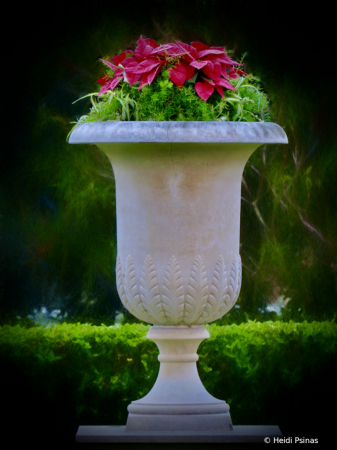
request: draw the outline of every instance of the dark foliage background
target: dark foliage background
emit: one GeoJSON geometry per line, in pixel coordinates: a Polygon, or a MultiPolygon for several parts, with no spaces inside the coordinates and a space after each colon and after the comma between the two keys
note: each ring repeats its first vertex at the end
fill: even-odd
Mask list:
{"type": "Polygon", "coordinates": [[[6,15],[9,26],[3,36],[8,64],[3,72],[3,138],[0,154],[0,314],[2,323],[14,323],[18,315],[22,317],[43,306],[50,311],[57,307],[74,319],[79,317],[99,323],[102,316],[113,321],[115,312],[122,309],[115,288],[114,264],[116,252],[114,194],[114,181],[107,158],[92,146],[71,146],[64,141],[71,127],[69,123],[87,111],[90,102],[82,101],[72,105],[77,98],[96,90],[95,80],[104,72],[97,57],[113,57],[117,52],[133,45],[140,34],[163,42],[179,39],[184,42],[198,40],[211,45],[225,45],[239,56],[246,51],[245,68],[260,77],[272,103],[272,119],[285,129],[289,139],[288,146],[264,146],[255,152],[245,170],[242,190],[241,251],[244,266],[242,288],[237,309],[225,316],[222,323],[240,322],[248,319],[275,320],[278,316],[265,310],[267,304],[290,298],[283,311],[282,320],[322,320],[336,318],[337,282],[337,175],[336,88],[333,69],[335,43],[331,11],[324,7],[294,9],[294,5],[239,1],[164,1],[123,3],[101,1],[57,3],[44,10],[27,3],[19,8],[9,6],[6,15]]]}

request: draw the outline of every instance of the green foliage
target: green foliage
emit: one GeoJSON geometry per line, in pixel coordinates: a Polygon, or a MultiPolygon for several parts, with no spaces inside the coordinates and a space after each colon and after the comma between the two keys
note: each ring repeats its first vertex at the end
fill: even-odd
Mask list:
{"type": "MultiPolygon", "coordinates": [[[[19,384],[27,385],[27,393],[22,393],[21,402],[25,404],[25,396],[37,390],[53,402],[66,405],[75,421],[79,423],[102,424],[124,424],[127,416],[127,404],[146,395],[152,387],[158,375],[159,363],[157,358],[158,350],[154,342],[145,337],[151,326],[138,324],[117,326],[62,323],[49,328],[40,327],[27,329],[19,326],[11,327],[7,325],[0,327],[0,355],[2,366],[2,376],[10,383],[10,373],[22,374],[19,384]]],[[[337,357],[337,325],[332,322],[293,323],[269,322],[262,323],[249,321],[245,324],[222,327],[214,324],[207,326],[211,337],[202,343],[198,352],[200,358],[198,364],[201,379],[208,391],[217,398],[226,399],[231,407],[231,415],[234,423],[249,424],[274,424],[286,418],[276,416],[280,410],[272,405],[278,404],[309,375],[315,377],[316,383],[323,383],[326,365],[337,357]]]]}
{"type": "Polygon", "coordinates": [[[292,321],[287,322],[250,322],[239,325],[234,324],[225,328],[213,325],[207,327],[210,332],[211,337],[203,343],[200,355],[200,376],[206,388],[217,398],[225,398],[231,406],[231,415],[235,423],[254,423],[269,424],[278,423],[277,417],[272,417],[268,408],[280,403],[294,388],[299,387],[306,377],[317,374],[324,376],[320,368],[328,361],[335,360],[337,353],[337,325],[333,321],[329,322],[296,323],[292,321]],[[239,384],[241,389],[236,389],[239,384]],[[210,375],[206,376],[209,371],[210,375]]]}
{"type": "Polygon", "coordinates": [[[284,309],[284,320],[292,319],[298,321],[308,318],[319,320],[336,317],[337,279],[337,226],[337,189],[333,180],[336,174],[336,145],[333,128],[326,117],[325,131],[314,124],[320,112],[319,99],[314,98],[304,90],[302,86],[296,86],[288,79],[275,81],[266,69],[260,68],[262,78],[266,80],[268,92],[272,92],[271,98],[272,102],[271,111],[273,121],[282,125],[286,132],[289,140],[289,145],[285,146],[266,145],[257,150],[251,157],[246,166],[243,174],[241,224],[242,259],[244,266],[242,288],[238,304],[249,314],[256,310],[267,300],[274,302],[282,295],[291,299],[284,309]]]}
{"type": "Polygon", "coordinates": [[[113,90],[100,95],[96,94],[89,94],[81,98],[90,97],[92,105],[89,114],[81,117],[76,124],[87,122],[114,120],[139,120],[170,121],[210,121],[214,120],[227,121],[269,121],[268,102],[266,94],[262,91],[257,78],[252,76],[242,77],[231,81],[236,91],[224,89],[224,99],[216,93],[211,96],[208,103],[201,99],[195,92],[194,84],[188,81],[180,89],[169,80],[169,71],[162,71],[150,86],[146,85],[142,90],[138,91],[139,82],[132,86],[125,82],[113,90]],[[100,101],[94,100],[95,95],[100,101]]]}

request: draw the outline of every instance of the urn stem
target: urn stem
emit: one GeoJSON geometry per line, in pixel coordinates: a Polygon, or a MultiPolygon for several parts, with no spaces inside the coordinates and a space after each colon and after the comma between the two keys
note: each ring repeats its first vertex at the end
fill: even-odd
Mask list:
{"type": "Polygon", "coordinates": [[[126,426],[126,431],[173,431],[232,430],[232,424],[229,412],[229,405],[224,401],[215,398],[206,391],[200,379],[197,369],[196,363],[198,359],[197,350],[200,343],[210,335],[204,326],[153,326],[148,332],[147,337],[155,342],[159,349],[160,353],[158,357],[160,364],[159,374],[155,384],[150,392],[140,400],[134,401],[128,406],[129,415],[126,426]]]}

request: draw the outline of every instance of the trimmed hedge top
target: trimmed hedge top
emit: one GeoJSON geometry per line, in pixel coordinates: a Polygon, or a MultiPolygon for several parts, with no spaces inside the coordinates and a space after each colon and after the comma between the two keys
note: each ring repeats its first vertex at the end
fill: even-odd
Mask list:
{"type": "MultiPolygon", "coordinates": [[[[106,423],[123,424],[126,420],[128,403],[146,395],[155,383],[159,370],[158,350],[154,342],[145,337],[151,325],[127,324],[119,326],[94,326],[86,324],[64,324],[49,327],[23,328],[18,325],[12,327],[7,325],[0,327],[0,356],[2,364],[2,373],[9,381],[21,373],[32,392],[43,392],[42,397],[61,403],[62,397],[75,418],[83,423],[99,424],[106,423]]],[[[214,324],[206,326],[210,333],[210,338],[202,342],[198,351],[199,357],[198,366],[200,377],[207,390],[217,398],[224,399],[230,404],[233,422],[249,424],[272,424],[281,419],[270,413],[281,414],[272,405],[282,402],[282,398],[301,386],[306,378],[318,379],[331,373],[329,367],[335,363],[337,351],[337,324],[332,321],[307,323],[281,322],[250,322],[239,325],[219,326],[214,324]]]]}

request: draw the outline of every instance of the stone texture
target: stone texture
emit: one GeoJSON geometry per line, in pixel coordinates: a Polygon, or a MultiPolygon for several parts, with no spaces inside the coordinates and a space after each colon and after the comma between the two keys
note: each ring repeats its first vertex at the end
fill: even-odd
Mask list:
{"type": "Polygon", "coordinates": [[[158,357],[160,364],[159,374],[155,384],[150,392],[140,400],[134,401],[128,406],[129,413],[126,426],[126,431],[205,431],[218,430],[228,431],[232,430],[232,424],[229,412],[229,406],[225,401],[215,398],[207,392],[202,383],[197,372],[196,361],[198,360],[197,349],[199,345],[204,339],[209,337],[209,333],[204,326],[154,326],[149,330],[147,337],[155,342],[159,349],[160,353],[158,357]]]}
{"type": "Polygon", "coordinates": [[[237,122],[203,121],[199,122],[195,121],[182,121],[178,122],[170,121],[106,121],[80,124],[73,130],[69,138],[69,143],[95,143],[118,142],[163,142],[174,143],[193,142],[206,143],[221,143],[225,142],[230,143],[246,142],[253,143],[288,143],[287,136],[281,127],[275,123],[263,122],[237,122]]]}
{"type": "Polygon", "coordinates": [[[282,128],[273,123],[253,122],[167,122],[145,121],[134,122],[113,121],[81,124],[70,135],[69,143],[96,143],[111,161],[116,182],[117,232],[117,287],[122,303],[133,315],[146,322],[157,325],[199,325],[214,321],[226,314],[234,305],[238,297],[241,285],[241,264],[239,252],[241,191],[241,174],[249,157],[262,143],[287,143],[287,138],[282,128]]]}
{"type": "Polygon", "coordinates": [[[80,426],[76,436],[76,442],[81,443],[150,443],[259,443],[263,443],[265,438],[269,438],[273,443],[273,437],[281,437],[283,436],[278,426],[271,425],[267,426],[234,426],[232,431],[222,431],[200,432],[180,431],[172,432],[154,431],[150,432],[146,431],[140,432],[126,432],[125,426],[80,426]]]}
{"type": "Polygon", "coordinates": [[[77,442],[259,442],[270,434],[281,436],[278,427],[232,427],[228,403],[211,396],[202,385],[196,367],[198,344],[210,335],[202,325],[220,318],[232,308],[239,294],[241,283],[241,265],[239,252],[241,189],[242,173],[248,158],[262,144],[275,143],[288,144],[287,136],[281,127],[273,123],[217,122],[150,122],[101,122],[81,124],[74,129],[69,138],[69,143],[95,143],[108,156],[114,171],[116,186],[117,230],[117,285],[122,304],[135,316],[155,325],[147,335],[158,345],[160,366],[159,376],[152,390],[144,398],[130,403],[127,427],[80,427],[77,437],[77,442]]]}
{"type": "Polygon", "coordinates": [[[239,251],[241,188],[242,173],[247,160],[259,144],[253,143],[113,143],[97,144],[111,161],[115,177],[116,187],[117,233],[117,285],[122,303],[135,316],[149,323],[157,325],[194,325],[212,322],[222,316],[234,306],[239,294],[241,283],[241,268],[239,251]]]}

